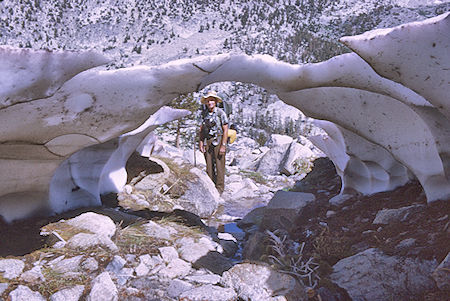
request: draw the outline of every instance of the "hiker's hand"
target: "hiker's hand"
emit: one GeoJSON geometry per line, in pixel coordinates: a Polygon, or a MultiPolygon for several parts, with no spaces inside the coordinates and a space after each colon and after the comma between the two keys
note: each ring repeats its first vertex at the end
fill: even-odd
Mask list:
{"type": "Polygon", "coordinates": [[[200,141],[199,144],[199,150],[203,153],[205,153],[205,149],[204,145],[202,141],[200,141]]]}
{"type": "Polygon", "coordinates": [[[226,150],[226,146],[225,145],[221,145],[219,150],[219,154],[221,155],[225,154],[226,150]]]}

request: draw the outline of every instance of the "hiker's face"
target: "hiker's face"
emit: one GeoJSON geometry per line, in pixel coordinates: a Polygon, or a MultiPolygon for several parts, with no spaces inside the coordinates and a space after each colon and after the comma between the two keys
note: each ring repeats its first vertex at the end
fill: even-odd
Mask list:
{"type": "Polygon", "coordinates": [[[216,106],[216,102],[214,98],[211,98],[207,99],[207,106],[209,111],[212,112],[216,106]]]}

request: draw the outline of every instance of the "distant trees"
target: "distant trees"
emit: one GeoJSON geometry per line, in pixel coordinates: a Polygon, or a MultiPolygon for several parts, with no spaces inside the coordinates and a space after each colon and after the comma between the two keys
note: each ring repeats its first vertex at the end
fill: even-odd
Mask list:
{"type": "MultiPolygon", "coordinates": [[[[175,130],[176,135],[175,140],[175,146],[180,148],[181,140],[187,141],[191,140],[189,136],[193,132],[195,132],[196,128],[189,132],[183,132],[183,129],[186,129],[190,124],[196,126],[196,114],[192,114],[181,119],[168,123],[165,127],[171,130],[175,130]]],[[[178,109],[185,109],[190,111],[194,113],[198,111],[200,107],[200,104],[197,99],[194,98],[193,93],[189,93],[180,96],[172,100],[168,105],[169,106],[178,109]]]]}

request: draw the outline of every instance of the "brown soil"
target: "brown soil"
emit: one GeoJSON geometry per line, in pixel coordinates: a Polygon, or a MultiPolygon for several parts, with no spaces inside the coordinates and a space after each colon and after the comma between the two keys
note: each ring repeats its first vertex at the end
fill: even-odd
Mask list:
{"type": "MultiPolygon", "coordinates": [[[[368,248],[377,248],[382,250],[387,254],[435,260],[440,263],[450,251],[450,204],[449,200],[438,201],[427,204],[425,195],[418,181],[413,181],[393,191],[378,193],[368,196],[355,194],[340,206],[329,205],[329,199],[338,193],[341,185],[340,178],[336,175],[334,167],[328,159],[322,158],[315,161],[315,169],[304,179],[296,185],[295,191],[313,192],[318,200],[306,208],[297,219],[294,227],[290,234],[293,240],[306,242],[306,252],[311,256],[315,256],[323,265],[324,272],[342,258],[353,255],[368,248]],[[409,216],[405,221],[393,223],[386,225],[376,225],[372,224],[377,213],[383,209],[392,209],[410,206],[420,204],[425,207],[409,216]],[[415,240],[410,247],[398,247],[399,243],[406,239],[415,240]],[[328,211],[334,211],[333,215],[326,216],[328,211]]],[[[449,300],[442,292],[431,292],[422,298],[426,300],[449,300]]]]}

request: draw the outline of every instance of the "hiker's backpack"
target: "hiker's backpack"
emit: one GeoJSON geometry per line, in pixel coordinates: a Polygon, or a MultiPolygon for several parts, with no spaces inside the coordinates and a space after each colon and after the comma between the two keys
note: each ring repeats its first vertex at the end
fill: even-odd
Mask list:
{"type": "MultiPolygon", "coordinates": [[[[227,117],[229,117],[232,113],[232,103],[228,102],[229,101],[222,100],[222,102],[217,103],[217,107],[220,108],[226,113],[227,117]]],[[[201,116],[203,117],[207,115],[208,111],[207,105],[206,104],[202,104],[200,109],[201,111],[201,116]]]]}
{"type": "MultiPolygon", "coordinates": [[[[221,108],[226,114],[228,118],[232,113],[232,103],[224,100],[222,98],[222,102],[217,103],[217,107],[221,108]]],[[[236,140],[237,132],[235,125],[230,123],[229,127],[228,136],[228,143],[232,143],[236,140]]],[[[206,116],[208,112],[208,108],[205,104],[201,104],[201,113],[202,119],[206,116]]]]}
{"type": "Polygon", "coordinates": [[[217,106],[222,109],[223,109],[227,116],[228,118],[232,113],[232,103],[228,102],[229,101],[222,100],[222,102],[219,102],[217,106]]]}

